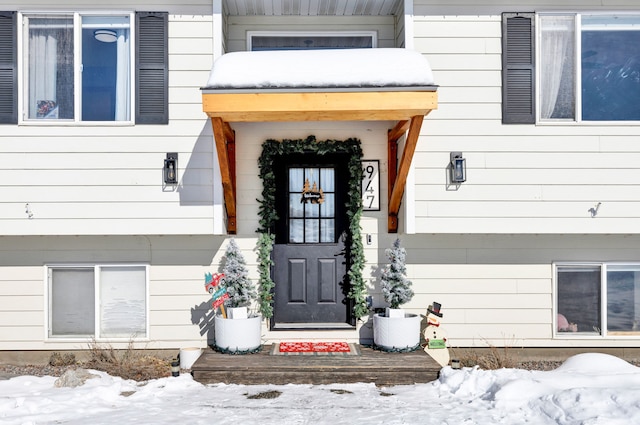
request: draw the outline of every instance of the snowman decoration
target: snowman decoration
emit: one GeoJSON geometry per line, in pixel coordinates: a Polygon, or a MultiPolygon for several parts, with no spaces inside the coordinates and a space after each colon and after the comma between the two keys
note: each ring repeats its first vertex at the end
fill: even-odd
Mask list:
{"type": "Polygon", "coordinates": [[[443,367],[449,364],[450,357],[446,342],[447,341],[446,334],[440,325],[440,319],[444,316],[440,311],[442,305],[434,301],[433,305],[430,305],[427,310],[427,325],[424,331],[424,335],[426,343],[424,349],[426,353],[430,355],[433,359],[443,367]]]}

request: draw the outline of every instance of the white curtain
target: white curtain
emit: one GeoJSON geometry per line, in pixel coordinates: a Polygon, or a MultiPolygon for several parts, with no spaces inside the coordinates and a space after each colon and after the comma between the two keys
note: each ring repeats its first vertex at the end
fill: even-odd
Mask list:
{"type": "Polygon", "coordinates": [[[117,29],[117,53],[116,88],[115,121],[126,121],[130,119],[130,99],[129,97],[131,81],[130,74],[130,54],[129,29],[117,29]]]}
{"type": "Polygon", "coordinates": [[[573,76],[575,57],[574,53],[575,25],[573,16],[542,16],[541,21],[541,65],[540,69],[541,105],[540,115],[542,119],[555,118],[554,113],[559,106],[561,112],[556,114],[563,118],[573,117],[573,108],[574,78],[565,78],[573,76]],[[562,91],[565,96],[559,96],[562,91]]]}
{"type": "Polygon", "coordinates": [[[102,267],[100,273],[100,337],[118,337],[129,338],[146,336],[146,271],[144,267],[102,267]]]}
{"type": "Polygon", "coordinates": [[[48,28],[39,28],[30,30],[29,43],[29,118],[52,118],[54,114],[54,105],[57,104],[56,91],[57,59],[57,51],[58,41],[55,35],[56,31],[48,28]],[[54,102],[48,104],[49,108],[44,102],[54,102]]]}
{"type": "Polygon", "coordinates": [[[86,268],[56,268],[51,270],[49,299],[50,307],[50,336],[89,335],[95,335],[95,301],[94,268],[84,267],[86,268]]]}

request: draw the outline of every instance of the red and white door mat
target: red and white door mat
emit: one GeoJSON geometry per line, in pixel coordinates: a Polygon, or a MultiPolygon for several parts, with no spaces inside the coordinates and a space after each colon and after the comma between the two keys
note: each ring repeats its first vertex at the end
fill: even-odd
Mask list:
{"type": "Polygon", "coordinates": [[[271,354],[274,355],[359,355],[360,353],[357,344],[344,342],[282,342],[272,344],[271,354]]]}

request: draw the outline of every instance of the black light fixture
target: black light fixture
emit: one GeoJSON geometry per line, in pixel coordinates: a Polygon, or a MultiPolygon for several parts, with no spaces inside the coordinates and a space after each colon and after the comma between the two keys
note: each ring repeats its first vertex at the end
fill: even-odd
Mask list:
{"type": "Polygon", "coordinates": [[[451,183],[462,183],[466,181],[466,161],[463,157],[461,152],[450,152],[450,173],[451,183]]]}
{"type": "Polygon", "coordinates": [[[164,162],[163,175],[164,179],[164,183],[168,185],[177,185],[178,181],[177,173],[178,171],[178,153],[167,153],[164,162]]]}

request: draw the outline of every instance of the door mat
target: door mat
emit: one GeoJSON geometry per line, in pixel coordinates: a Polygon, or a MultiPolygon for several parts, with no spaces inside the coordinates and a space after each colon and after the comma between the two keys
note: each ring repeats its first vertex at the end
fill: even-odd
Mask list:
{"type": "Polygon", "coordinates": [[[283,342],[279,343],[273,343],[270,354],[273,355],[354,355],[359,355],[360,351],[358,345],[354,343],[340,342],[283,342]]]}

